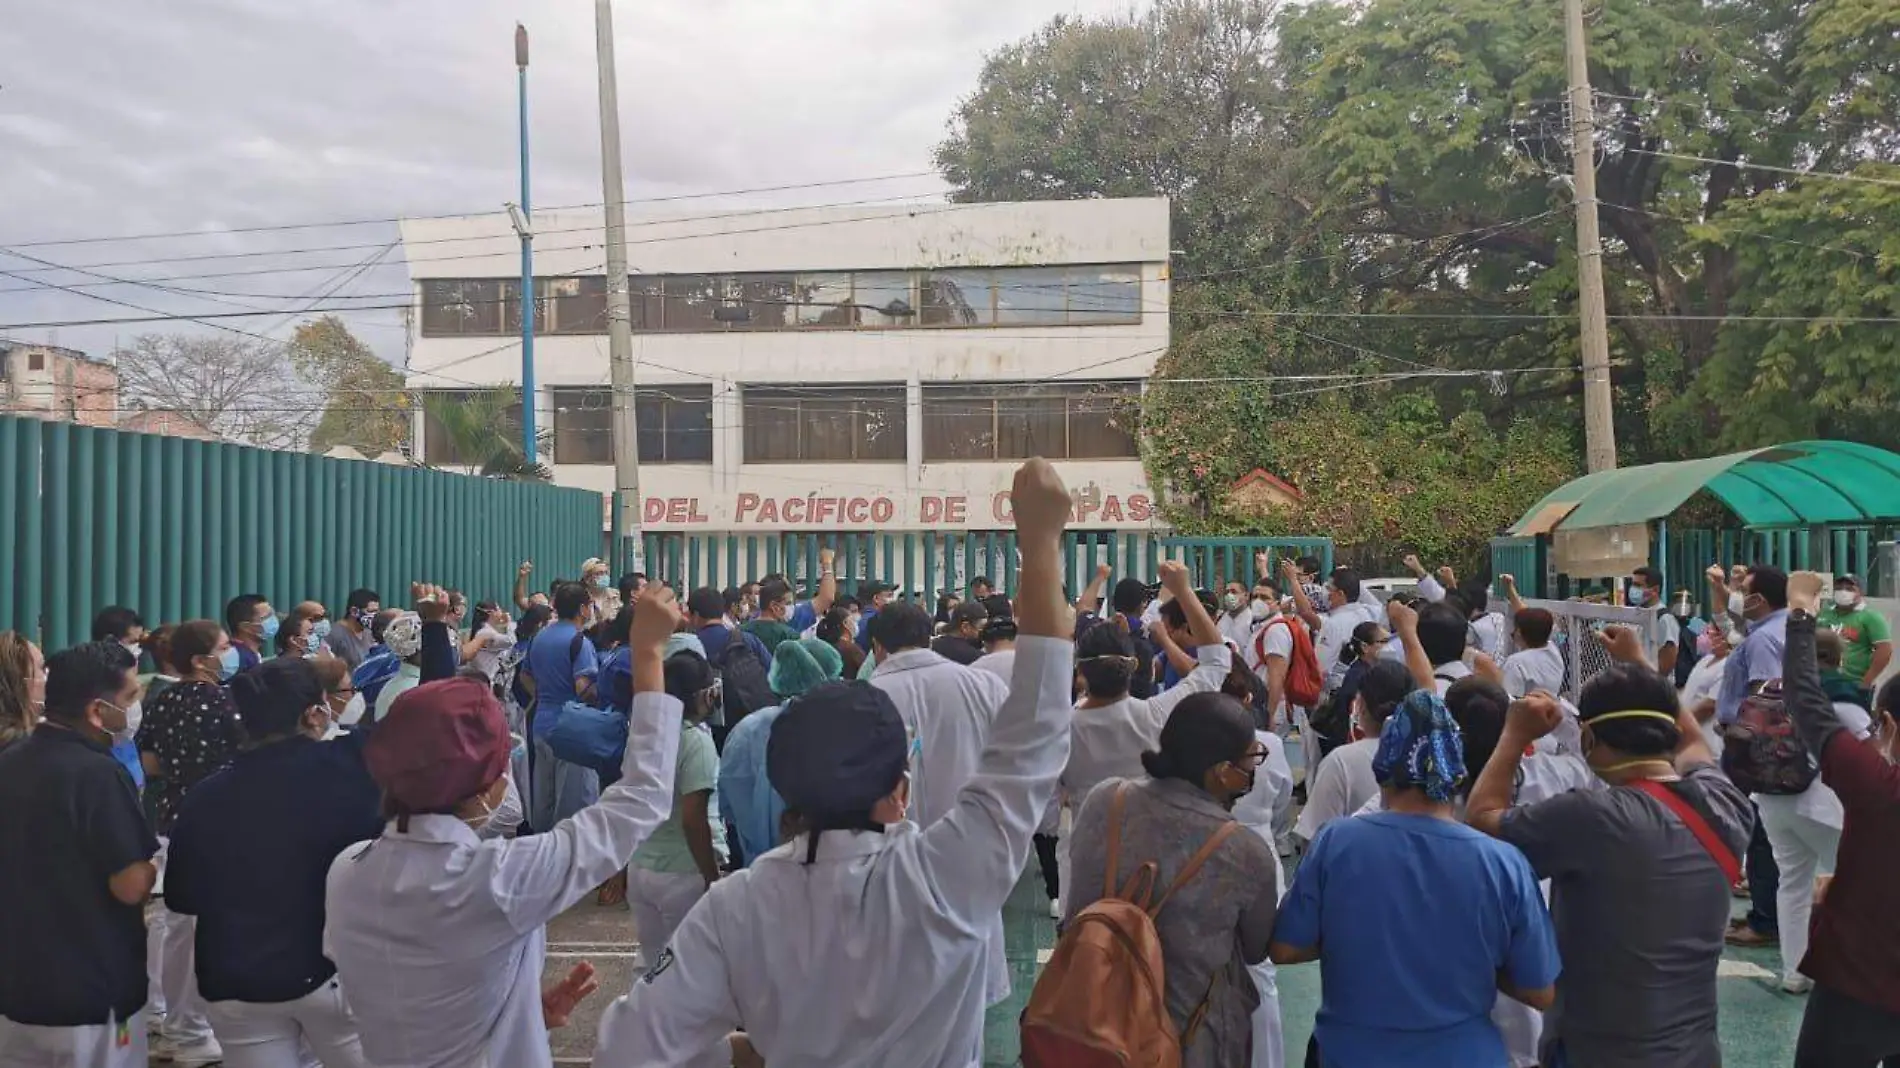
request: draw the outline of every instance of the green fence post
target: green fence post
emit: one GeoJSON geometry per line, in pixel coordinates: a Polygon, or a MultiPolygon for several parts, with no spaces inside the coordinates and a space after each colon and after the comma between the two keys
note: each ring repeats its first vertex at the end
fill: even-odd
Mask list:
{"type": "Polygon", "coordinates": [[[96,538],[97,516],[91,489],[97,477],[97,432],[92,428],[75,425],[71,433],[71,479],[61,487],[72,514],[72,539],[62,561],[71,573],[69,601],[65,606],[68,625],[68,644],[88,640],[90,615],[102,605],[96,598],[95,577],[111,549],[96,538]]]}
{"type": "Polygon", "coordinates": [[[44,647],[53,650],[62,649],[73,643],[72,611],[74,592],[70,565],[76,560],[83,560],[84,553],[74,547],[74,512],[68,489],[75,480],[71,425],[62,423],[48,423],[44,440],[47,457],[45,477],[42,483],[48,522],[45,527],[42,544],[64,557],[42,568],[47,580],[44,590],[44,647]]]}
{"type": "MultiPolygon", "coordinates": [[[[0,521],[0,559],[8,562],[10,566],[0,566],[0,630],[17,630],[31,638],[35,629],[22,621],[19,600],[24,558],[20,550],[20,527],[23,516],[22,502],[24,493],[18,460],[23,449],[18,419],[0,416],[0,500],[8,503],[8,515],[0,521]]],[[[31,484],[36,495],[38,490],[37,478],[31,484]]]]}

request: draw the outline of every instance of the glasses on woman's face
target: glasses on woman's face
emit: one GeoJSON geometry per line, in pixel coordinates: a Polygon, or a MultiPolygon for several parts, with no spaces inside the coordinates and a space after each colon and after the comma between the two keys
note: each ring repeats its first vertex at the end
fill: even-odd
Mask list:
{"type": "Polygon", "coordinates": [[[1257,746],[1248,751],[1240,760],[1234,762],[1235,766],[1244,769],[1256,769],[1263,765],[1268,755],[1267,751],[1262,747],[1257,746]]]}

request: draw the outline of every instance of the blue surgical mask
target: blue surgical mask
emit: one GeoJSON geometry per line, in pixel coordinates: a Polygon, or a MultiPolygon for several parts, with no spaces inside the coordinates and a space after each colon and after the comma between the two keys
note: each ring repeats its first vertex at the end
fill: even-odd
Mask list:
{"type": "Polygon", "coordinates": [[[312,647],[326,640],[331,632],[331,622],[327,619],[319,619],[313,623],[311,634],[312,647]]]}
{"type": "Polygon", "coordinates": [[[220,680],[229,680],[238,672],[240,665],[240,659],[238,651],[235,645],[227,648],[220,656],[220,680]]]}
{"type": "Polygon", "coordinates": [[[280,629],[280,623],[276,616],[272,615],[265,618],[261,623],[261,634],[263,641],[273,641],[280,629]]]}
{"type": "Polygon", "coordinates": [[[609,584],[609,576],[603,574],[595,577],[592,581],[593,587],[600,589],[608,588],[609,584]]]}

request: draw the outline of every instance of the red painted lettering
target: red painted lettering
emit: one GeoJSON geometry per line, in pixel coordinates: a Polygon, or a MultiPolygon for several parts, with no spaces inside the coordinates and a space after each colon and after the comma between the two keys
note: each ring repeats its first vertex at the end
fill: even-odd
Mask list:
{"type": "Polygon", "coordinates": [[[675,524],[683,524],[688,523],[689,505],[687,498],[668,498],[666,512],[667,522],[675,524]]]}
{"type": "Polygon", "coordinates": [[[708,524],[710,520],[708,516],[700,510],[699,497],[689,498],[689,517],[688,522],[696,524],[708,524]]]}
{"type": "Polygon", "coordinates": [[[871,519],[873,523],[882,524],[891,522],[894,517],[895,505],[889,497],[877,497],[871,503],[871,519]]]}
{"type": "Polygon", "coordinates": [[[1091,515],[1097,511],[1098,506],[1090,500],[1090,496],[1079,492],[1072,492],[1072,517],[1078,524],[1088,522],[1091,515]]]}
{"type": "Polygon", "coordinates": [[[771,498],[765,498],[761,500],[756,519],[757,522],[762,524],[779,522],[778,502],[771,498]]]}
{"type": "Polygon", "coordinates": [[[1013,522],[1013,508],[1009,491],[1001,491],[994,494],[992,498],[992,509],[994,518],[999,522],[1013,522]]]}
{"type": "Polygon", "coordinates": [[[828,522],[832,519],[837,509],[838,502],[836,498],[819,498],[816,502],[816,514],[811,518],[811,522],[821,524],[828,522]]]}
{"type": "Polygon", "coordinates": [[[959,496],[946,498],[943,519],[946,524],[957,525],[967,522],[967,498],[959,496]]]}
{"type": "Polygon", "coordinates": [[[864,497],[854,497],[845,502],[844,509],[844,521],[854,525],[864,524],[868,519],[869,503],[864,497]]]}
{"type": "Polygon", "coordinates": [[[1129,495],[1128,502],[1128,517],[1130,521],[1140,523],[1148,522],[1153,518],[1154,512],[1152,502],[1148,496],[1140,494],[1129,495]]]}
{"type": "Polygon", "coordinates": [[[941,522],[943,518],[944,506],[943,498],[932,496],[922,496],[919,501],[918,520],[920,524],[933,524],[941,522]]]}
{"type": "Polygon", "coordinates": [[[1124,514],[1120,498],[1115,495],[1107,495],[1104,499],[1101,511],[1101,522],[1106,523],[1124,521],[1124,514]]]}
{"type": "Polygon", "coordinates": [[[648,524],[658,524],[664,520],[666,512],[666,502],[659,498],[645,498],[642,509],[643,521],[648,524]]]}
{"type": "Polygon", "coordinates": [[[806,499],[793,497],[784,500],[781,512],[783,519],[786,523],[803,523],[807,521],[806,499]]]}
{"type": "Polygon", "coordinates": [[[737,498],[735,513],[735,521],[742,524],[748,520],[748,514],[759,508],[760,500],[759,495],[752,493],[740,493],[737,498]]]}

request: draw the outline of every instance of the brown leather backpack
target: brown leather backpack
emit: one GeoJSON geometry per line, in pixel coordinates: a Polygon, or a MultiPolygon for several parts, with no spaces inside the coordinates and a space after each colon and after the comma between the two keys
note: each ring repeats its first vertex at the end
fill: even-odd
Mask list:
{"type": "Polygon", "coordinates": [[[1213,834],[1151,906],[1159,866],[1151,860],[1140,865],[1117,893],[1120,834],[1129,783],[1122,783],[1113,796],[1107,823],[1106,895],[1080,912],[1064,931],[1036,983],[1020,1021],[1021,1057],[1026,1068],[1180,1068],[1182,1048],[1193,1040],[1206,1014],[1208,1000],[1204,997],[1183,1035],[1178,1035],[1166,1005],[1162,946],[1153,921],[1174,893],[1191,879],[1240,824],[1229,822],[1213,834]]]}

